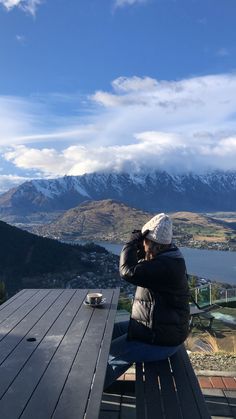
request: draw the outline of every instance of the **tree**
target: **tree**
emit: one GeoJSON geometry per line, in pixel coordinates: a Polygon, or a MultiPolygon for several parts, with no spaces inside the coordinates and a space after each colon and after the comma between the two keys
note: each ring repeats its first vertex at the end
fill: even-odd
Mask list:
{"type": "Polygon", "coordinates": [[[2,281],[0,281],[0,304],[2,304],[6,299],[6,292],[5,283],[2,281]]]}
{"type": "Polygon", "coordinates": [[[197,276],[189,274],[188,275],[189,288],[191,289],[197,287],[197,276]]]}
{"type": "Polygon", "coordinates": [[[131,308],[132,304],[129,298],[125,297],[120,297],[118,303],[118,310],[125,310],[129,312],[131,312],[131,308]]]}

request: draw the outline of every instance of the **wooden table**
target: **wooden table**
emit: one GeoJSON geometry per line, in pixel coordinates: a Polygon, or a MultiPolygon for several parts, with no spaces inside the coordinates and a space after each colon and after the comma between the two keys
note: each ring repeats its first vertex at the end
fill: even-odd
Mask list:
{"type": "Polygon", "coordinates": [[[45,419],[49,418],[58,419],[79,419],[83,418],[92,419],[97,418],[99,414],[108,357],[119,293],[119,289],[107,289],[102,291],[106,301],[103,306],[96,308],[86,306],[84,302],[88,289],[67,290],[57,289],[32,289],[23,290],[0,306],[0,419],[45,419]]]}

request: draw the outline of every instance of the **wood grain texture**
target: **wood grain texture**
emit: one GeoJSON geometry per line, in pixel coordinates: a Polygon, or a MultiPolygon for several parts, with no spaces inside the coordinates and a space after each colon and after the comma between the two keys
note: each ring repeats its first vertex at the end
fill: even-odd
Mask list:
{"type": "Polygon", "coordinates": [[[0,316],[0,365],[0,405],[1,419],[33,419],[62,418],[79,419],[84,417],[88,408],[90,419],[99,417],[99,412],[108,357],[118,299],[119,290],[102,290],[107,302],[102,307],[94,308],[85,306],[84,303],[88,289],[81,290],[24,290],[16,297],[12,301],[8,301],[5,307],[1,307],[0,316]]]}

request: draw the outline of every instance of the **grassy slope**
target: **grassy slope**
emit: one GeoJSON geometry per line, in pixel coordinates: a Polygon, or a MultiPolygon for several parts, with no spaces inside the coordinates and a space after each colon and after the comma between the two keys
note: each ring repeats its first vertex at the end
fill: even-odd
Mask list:
{"type": "Polygon", "coordinates": [[[222,220],[205,215],[187,212],[180,212],[178,213],[174,213],[171,215],[174,223],[176,234],[191,234],[196,241],[203,240],[210,242],[223,242],[228,241],[229,238],[236,238],[236,230],[233,225],[228,224],[222,220]]]}
{"type": "Polygon", "coordinates": [[[128,238],[132,229],[139,228],[150,218],[150,214],[129,207],[121,203],[111,200],[105,200],[103,201],[92,201],[86,202],[66,212],[54,222],[49,225],[42,228],[38,228],[38,233],[51,236],[53,235],[65,238],[68,236],[81,239],[82,240],[105,240],[122,241],[128,238]]]}
{"type": "MultiPolygon", "coordinates": [[[[115,242],[122,242],[128,239],[130,232],[134,229],[141,228],[154,214],[144,212],[128,206],[122,203],[111,200],[105,200],[101,201],[89,201],[82,204],[77,207],[67,211],[54,222],[45,226],[35,228],[35,232],[41,235],[66,239],[95,240],[106,240],[115,242]]],[[[232,226],[221,220],[215,219],[206,215],[187,212],[180,212],[170,214],[173,220],[175,237],[187,235],[194,240],[205,240],[214,242],[218,241],[222,242],[226,241],[230,238],[236,238],[236,230],[232,226]]]]}

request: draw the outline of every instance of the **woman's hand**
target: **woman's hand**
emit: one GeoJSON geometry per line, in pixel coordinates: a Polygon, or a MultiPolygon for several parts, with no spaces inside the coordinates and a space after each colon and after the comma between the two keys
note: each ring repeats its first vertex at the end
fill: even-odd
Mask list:
{"type": "Polygon", "coordinates": [[[143,233],[142,234],[141,230],[134,230],[131,234],[130,242],[135,245],[136,245],[137,249],[137,256],[138,260],[146,258],[145,257],[145,252],[143,244],[143,241],[147,234],[148,234],[149,230],[147,230],[143,233]]]}
{"type": "Polygon", "coordinates": [[[133,230],[131,234],[131,236],[129,241],[132,242],[137,243],[137,244],[141,242],[142,242],[149,232],[149,230],[145,230],[143,234],[141,231],[142,230],[133,230]]]}

